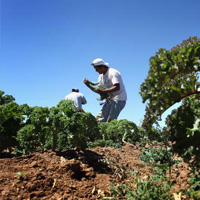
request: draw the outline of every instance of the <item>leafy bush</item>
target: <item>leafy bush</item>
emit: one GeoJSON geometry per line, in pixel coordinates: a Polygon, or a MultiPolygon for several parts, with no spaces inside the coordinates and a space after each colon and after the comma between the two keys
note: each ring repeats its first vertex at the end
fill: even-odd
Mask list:
{"type": "Polygon", "coordinates": [[[35,126],[31,124],[25,126],[19,130],[17,135],[17,139],[19,143],[20,147],[17,148],[17,152],[22,152],[20,153],[27,154],[29,152],[34,151],[36,150],[38,145],[37,141],[38,139],[36,134],[35,136],[35,126]]]}
{"type": "Polygon", "coordinates": [[[21,125],[22,121],[20,117],[14,117],[7,120],[1,125],[0,126],[0,152],[4,149],[10,149],[10,148],[15,146],[19,144],[17,143],[16,138],[17,132],[21,127],[21,125]]]}
{"type": "Polygon", "coordinates": [[[148,148],[143,150],[140,155],[141,160],[142,160],[147,163],[156,163],[158,162],[162,164],[165,163],[167,163],[169,158],[171,158],[173,155],[172,151],[169,150],[171,149],[161,148],[163,147],[159,147],[155,148],[148,148]]]}
{"type": "Polygon", "coordinates": [[[28,153],[30,151],[35,151],[36,149],[40,149],[43,151],[48,148],[63,150],[71,147],[84,148],[88,147],[88,143],[93,141],[97,138],[98,134],[98,127],[97,122],[94,116],[89,113],[85,113],[77,112],[75,107],[71,101],[61,100],[56,107],[49,108],[45,107],[36,107],[38,106],[32,108],[26,105],[23,106],[23,110],[25,115],[24,127],[19,130],[17,135],[17,139],[19,143],[20,147],[18,148],[18,152],[28,153]]]}
{"type": "Polygon", "coordinates": [[[89,144],[89,148],[102,147],[106,147],[111,146],[116,148],[120,148],[121,146],[121,144],[120,143],[116,143],[111,140],[106,140],[100,139],[98,140],[97,140],[89,144]]]}
{"type": "MultiPolygon", "coordinates": [[[[49,113],[49,109],[46,107],[41,107],[36,106],[36,107],[30,108],[28,109],[32,111],[26,116],[26,121],[25,123],[26,125],[18,131],[17,137],[17,141],[18,141],[20,146],[22,149],[23,153],[26,153],[30,151],[34,151],[38,148],[41,148],[43,152],[44,151],[46,147],[46,142],[48,138],[50,135],[49,113]]],[[[20,150],[20,148],[17,149],[20,150]]]]}
{"type": "Polygon", "coordinates": [[[51,127],[51,133],[50,131],[52,143],[52,148],[54,151],[57,147],[60,149],[64,149],[68,148],[69,144],[68,143],[68,137],[69,133],[68,129],[70,121],[70,117],[75,113],[75,106],[69,101],[62,101],[55,107],[50,108],[49,118],[49,122],[51,127]]]}
{"type": "Polygon", "coordinates": [[[163,113],[170,107],[176,103],[179,102],[186,97],[195,94],[199,94],[199,87],[200,85],[198,81],[198,71],[200,71],[200,38],[194,37],[190,37],[179,45],[177,45],[170,50],[162,49],[164,48],[158,50],[155,55],[151,57],[149,61],[150,67],[148,75],[145,80],[141,85],[141,89],[140,94],[142,96],[143,102],[147,101],[146,108],[146,112],[144,117],[143,126],[148,130],[156,120],[158,120],[163,113]]]}
{"type": "Polygon", "coordinates": [[[159,128],[161,127],[151,127],[148,132],[147,136],[149,140],[154,141],[158,141],[159,142],[163,141],[164,138],[162,138],[167,136],[165,135],[164,135],[161,129],[159,128]]]}
{"type": "Polygon", "coordinates": [[[199,200],[200,198],[200,174],[199,169],[197,170],[198,169],[193,169],[192,172],[192,176],[191,176],[189,181],[188,183],[188,187],[184,192],[189,198],[195,200],[199,200]]]}
{"type": "Polygon", "coordinates": [[[50,109],[50,118],[51,128],[53,132],[54,140],[54,142],[59,149],[66,149],[70,147],[85,148],[88,146],[88,143],[94,141],[99,134],[98,133],[98,127],[97,122],[94,116],[90,113],[85,112],[85,113],[80,112],[76,112],[76,108],[72,102],[63,100],[62,99],[57,106],[50,109]]]}
{"type": "Polygon", "coordinates": [[[124,142],[136,143],[137,142],[141,139],[142,136],[141,133],[138,128],[133,122],[123,119],[121,120],[112,120],[111,122],[107,123],[101,123],[99,124],[100,132],[101,135],[103,140],[110,140],[116,143],[122,144],[124,142]]]}
{"type": "Polygon", "coordinates": [[[199,108],[200,106],[200,100],[198,96],[194,96],[184,100],[179,108],[172,111],[171,115],[168,116],[166,120],[166,125],[167,125],[164,129],[165,133],[169,135],[171,137],[169,138],[173,143],[173,150],[178,153],[181,157],[183,157],[185,161],[189,163],[189,162],[193,157],[193,164],[198,165],[196,166],[200,165],[200,142],[199,144],[200,138],[200,122],[199,124],[200,112],[199,108]]]}
{"type": "Polygon", "coordinates": [[[76,112],[70,120],[69,127],[68,127],[70,134],[69,140],[71,144],[73,147],[82,148],[86,148],[88,147],[88,143],[95,141],[96,138],[97,140],[99,130],[98,129],[98,125],[95,117],[90,113],[84,113],[76,112]]]}
{"type": "Polygon", "coordinates": [[[16,135],[18,130],[21,128],[22,119],[20,107],[17,103],[14,102],[14,97],[10,95],[5,95],[5,93],[4,92],[0,90],[0,153],[3,149],[10,148],[18,143],[17,142],[15,138],[16,135]]]}
{"type": "MultiPolygon", "coordinates": [[[[128,185],[126,184],[122,184],[116,187],[113,183],[111,186],[111,198],[120,199],[124,199],[143,200],[156,200],[160,199],[165,200],[172,200],[173,196],[169,193],[171,188],[166,177],[161,174],[154,175],[148,176],[144,178],[141,178],[137,172],[133,172],[133,180],[130,180],[130,183],[133,183],[128,185]]],[[[106,198],[103,199],[110,199],[110,197],[106,198]]]]}

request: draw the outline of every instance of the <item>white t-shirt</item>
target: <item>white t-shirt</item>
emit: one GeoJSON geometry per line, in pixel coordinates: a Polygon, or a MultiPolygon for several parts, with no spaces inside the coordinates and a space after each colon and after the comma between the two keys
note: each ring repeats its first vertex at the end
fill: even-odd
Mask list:
{"type": "Polygon", "coordinates": [[[124,84],[123,83],[122,78],[120,72],[112,68],[108,68],[108,69],[105,75],[104,74],[100,74],[98,78],[99,85],[101,85],[105,87],[105,88],[109,88],[113,86],[114,84],[119,83],[120,85],[120,90],[116,91],[117,92],[110,93],[108,94],[112,97],[109,99],[119,101],[125,101],[127,100],[127,96],[124,84]]]}
{"type": "Polygon", "coordinates": [[[79,111],[82,107],[82,104],[86,104],[87,102],[84,96],[83,95],[83,94],[77,92],[73,92],[69,94],[65,97],[65,100],[69,100],[72,101],[79,111]]]}

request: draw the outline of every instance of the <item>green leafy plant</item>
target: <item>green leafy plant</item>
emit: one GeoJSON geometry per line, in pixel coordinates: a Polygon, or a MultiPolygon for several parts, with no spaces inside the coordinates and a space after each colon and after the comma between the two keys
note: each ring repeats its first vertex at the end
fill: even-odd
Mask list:
{"type": "Polygon", "coordinates": [[[90,113],[84,113],[76,112],[72,118],[69,120],[71,120],[68,128],[69,128],[70,135],[69,140],[72,146],[72,147],[83,148],[87,148],[89,143],[93,142],[94,140],[98,138],[98,125],[95,117],[90,113]]]}
{"type": "Polygon", "coordinates": [[[161,115],[171,106],[185,98],[185,97],[200,93],[199,87],[200,85],[198,81],[198,72],[200,69],[200,40],[196,37],[191,37],[181,43],[170,50],[163,49],[159,49],[155,56],[150,58],[150,67],[147,78],[145,80],[141,85],[141,89],[140,93],[144,102],[148,101],[146,105],[146,110],[145,117],[143,122],[143,126],[148,130],[156,120],[160,119],[161,115]]]}
{"type": "Polygon", "coordinates": [[[101,131],[104,140],[112,140],[112,141],[117,143],[121,143],[121,144],[125,142],[135,143],[139,141],[141,137],[141,133],[137,127],[134,123],[125,119],[120,119],[122,120],[112,120],[111,122],[107,123],[101,123],[100,126],[103,130],[101,131]]]}
{"type": "Polygon", "coordinates": [[[181,105],[178,109],[174,109],[171,114],[166,119],[166,126],[164,129],[164,134],[168,134],[170,139],[173,143],[172,148],[173,146],[173,151],[178,153],[186,162],[196,166],[200,166],[200,146],[199,142],[200,138],[200,126],[199,121],[200,113],[199,109],[200,105],[200,100],[198,95],[190,97],[189,97],[184,100],[181,105]]]}
{"type": "Polygon", "coordinates": [[[195,200],[199,200],[200,198],[200,173],[198,169],[194,168],[192,170],[192,175],[188,183],[188,188],[185,189],[184,192],[189,198],[195,200]]]}
{"type": "Polygon", "coordinates": [[[37,139],[38,139],[36,135],[35,136],[35,132],[34,128],[35,129],[34,125],[27,125],[25,126],[19,130],[17,136],[17,140],[19,143],[19,147],[17,147],[16,151],[19,153],[27,154],[28,152],[35,151],[37,149],[38,143],[37,139]]]}
{"type": "Polygon", "coordinates": [[[61,100],[56,107],[54,107],[50,108],[49,121],[51,129],[51,139],[53,140],[48,142],[51,143],[52,143],[52,148],[54,151],[57,147],[60,149],[65,149],[69,147],[70,146],[68,138],[70,134],[68,128],[69,130],[69,125],[71,121],[72,116],[76,113],[76,108],[72,102],[70,101],[69,101],[61,100]]]}
{"type": "Polygon", "coordinates": [[[84,112],[86,113],[77,112],[75,107],[71,101],[68,101],[62,100],[57,106],[50,109],[50,121],[51,127],[53,134],[53,139],[55,146],[54,144],[54,148],[55,150],[56,146],[60,149],[66,149],[70,147],[82,148],[86,148],[88,145],[88,143],[94,141],[95,139],[98,135],[98,127],[97,122],[94,116],[90,113],[84,112]]]}
{"type": "Polygon", "coordinates": [[[18,130],[21,128],[23,117],[21,116],[22,112],[19,105],[13,101],[15,101],[15,100],[13,96],[4,94],[6,93],[0,90],[0,152],[4,149],[10,148],[13,146],[17,145],[17,142],[15,138],[18,130]]]}
{"type": "Polygon", "coordinates": [[[97,140],[89,144],[89,148],[102,147],[106,147],[110,146],[111,148],[111,146],[116,148],[120,148],[121,146],[121,144],[119,143],[113,142],[113,140],[106,140],[100,139],[98,140],[97,140]]]}
{"type": "Polygon", "coordinates": [[[131,179],[129,184],[122,184],[118,186],[116,186],[113,184],[111,184],[111,197],[104,198],[104,199],[108,199],[112,198],[117,199],[125,199],[144,200],[159,200],[157,199],[168,200],[173,199],[173,197],[170,193],[170,189],[171,189],[170,185],[169,185],[166,177],[161,173],[154,175],[149,176],[142,178],[139,174],[138,172],[132,172],[133,181],[131,179]]]}
{"type": "Polygon", "coordinates": [[[180,160],[176,159],[174,159],[174,154],[171,147],[163,146],[158,147],[158,146],[156,147],[150,147],[142,150],[142,151],[140,155],[141,160],[142,160],[147,163],[150,164],[158,170],[165,174],[168,172],[169,178],[168,177],[169,185],[171,185],[171,178],[172,166],[181,162],[180,160]]]}
{"type": "Polygon", "coordinates": [[[19,147],[17,148],[17,152],[26,154],[31,151],[41,150],[43,151],[46,149],[52,148],[54,150],[58,149],[61,150],[74,147],[79,148],[84,148],[88,147],[88,143],[94,141],[98,135],[98,127],[97,122],[94,116],[90,113],[85,113],[77,112],[73,102],[69,101],[61,100],[56,107],[49,108],[45,107],[29,107],[27,104],[22,107],[25,116],[24,125],[18,132],[17,136],[17,140],[19,143],[19,147]]]}
{"type": "Polygon", "coordinates": [[[20,146],[18,149],[19,152],[21,147],[23,153],[27,153],[30,151],[34,151],[38,148],[39,148],[43,151],[44,151],[46,147],[46,143],[47,139],[50,135],[50,131],[49,114],[49,109],[46,107],[40,107],[36,106],[36,107],[31,108],[31,112],[26,116],[26,120],[25,124],[27,124],[19,130],[17,134],[17,142],[18,140],[20,146]]]}
{"type": "MultiPolygon", "coordinates": [[[[173,154],[173,152],[168,149],[161,147],[153,148],[155,147],[151,147],[143,149],[140,155],[141,160],[142,160],[147,163],[151,164],[154,163],[158,163],[158,162],[162,164],[167,163],[168,163],[170,158],[172,158],[173,154]]],[[[171,163],[173,163],[172,160],[171,163]]]]}
{"type": "MultiPolygon", "coordinates": [[[[95,86],[99,86],[95,88],[96,92],[98,89],[105,89],[105,87],[101,85],[99,85],[99,82],[95,83],[95,82],[88,81],[90,85],[95,86]]],[[[108,99],[109,98],[109,94],[100,94],[100,97],[96,99],[100,101],[101,101],[105,99],[108,99]]]]}
{"type": "Polygon", "coordinates": [[[143,131],[136,126],[133,122],[123,119],[121,120],[112,120],[111,122],[107,123],[103,122],[98,124],[99,132],[99,136],[94,142],[90,144],[90,147],[101,146],[108,146],[121,147],[123,143],[129,142],[130,143],[136,143],[140,141],[143,137],[143,131]]]}

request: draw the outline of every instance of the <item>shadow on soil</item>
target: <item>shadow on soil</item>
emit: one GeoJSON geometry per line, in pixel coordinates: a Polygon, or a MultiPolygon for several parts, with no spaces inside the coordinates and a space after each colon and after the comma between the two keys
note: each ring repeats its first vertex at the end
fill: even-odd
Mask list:
{"type": "Polygon", "coordinates": [[[59,156],[61,156],[68,160],[73,159],[79,160],[81,162],[88,165],[88,167],[92,167],[96,172],[101,173],[111,174],[112,172],[111,168],[108,165],[105,160],[104,156],[98,154],[92,151],[88,150],[68,150],[64,152],[57,152],[55,153],[59,156]]]}

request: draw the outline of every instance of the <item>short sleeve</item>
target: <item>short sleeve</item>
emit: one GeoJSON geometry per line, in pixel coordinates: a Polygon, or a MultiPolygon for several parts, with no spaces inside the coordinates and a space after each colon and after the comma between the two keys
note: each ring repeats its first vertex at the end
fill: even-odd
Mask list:
{"type": "Polygon", "coordinates": [[[117,83],[120,83],[120,74],[119,73],[115,73],[115,75],[114,73],[111,80],[113,85],[117,83]]]}

